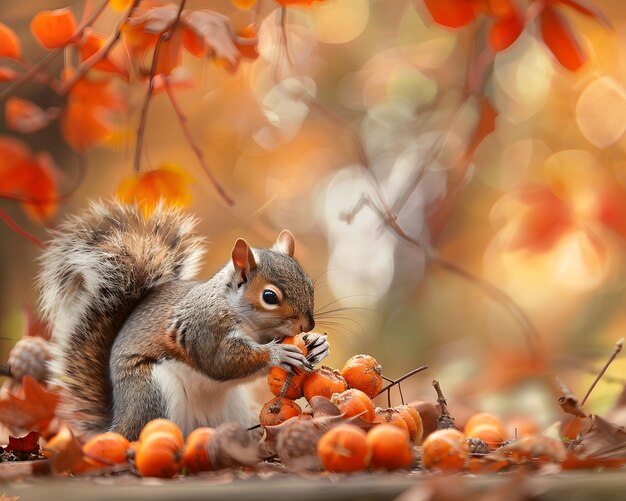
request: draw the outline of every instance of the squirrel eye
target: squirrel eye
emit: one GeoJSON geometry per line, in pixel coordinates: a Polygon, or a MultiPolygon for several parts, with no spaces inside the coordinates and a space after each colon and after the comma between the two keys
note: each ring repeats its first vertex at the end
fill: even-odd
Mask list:
{"type": "Polygon", "coordinates": [[[265,289],[262,294],[262,299],[264,303],[274,306],[279,304],[279,298],[276,292],[270,289],[265,289]]]}

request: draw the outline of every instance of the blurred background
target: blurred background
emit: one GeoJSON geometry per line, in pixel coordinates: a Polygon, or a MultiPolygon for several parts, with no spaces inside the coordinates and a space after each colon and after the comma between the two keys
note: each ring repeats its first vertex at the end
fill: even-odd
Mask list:
{"type": "MultiPolygon", "coordinates": [[[[319,331],[328,333],[332,352],[326,364],[340,368],[351,354],[370,353],[382,364],[384,375],[393,379],[425,363],[431,368],[402,384],[406,401],[435,397],[430,382],[438,378],[451,403],[505,414],[533,414],[546,426],[558,413],[553,386],[557,374],[581,397],[626,329],[624,266],[626,227],[626,3],[606,0],[592,1],[612,21],[612,30],[571,9],[564,11],[588,60],[576,73],[562,67],[542,42],[537,23],[529,24],[515,43],[482,69],[480,59],[471,58],[477,28],[450,29],[436,25],[420,0],[330,0],[288,8],[286,54],[279,7],[267,0],[258,14],[252,1],[188,1],[187,9],[208,7],[227,14],[237,28],[258,20],[259,56],[231,74],[212,62],[185,54],[175,97],[210,168],[236,205],[228,208],[216,193],[189,146],[165,92],[155,95],[150,103],[142,159],[145,171],[173,162],[193,176],[191,211],[201,219],[199,231],[211,240],[202,276],[208,277],[226,262],[235,238],[244,237],[255,246],[268,246],[282,228],[289,228],[297,238],[296,256],[315,281],[319,331]],[[470,148],[483,112],[480,99],[465,94],[468,72],[481,70],[484,77],[479,90],[496,110],[495,131],[470,148]],[[401,229],[419,245],[402,240],[387,221],[381,195],[401,229]],[[381,214],[367,206],[352,211],[363,197],[374,202],[381,214]]],[[[86,152],[86,177],[71,197],[61,200],[50,228],[97,197],[112,197],[120,183],[131,174],[137,127],[146,85],[117,83],[129,110],[115,116],[116,130],[103,144],[86,152]]],[[[0,224],[0,357],[3,361],[24,330],[23,305],[38,305],[34,283],[41,249],[0,224]]],[[[83,1],[1,2],[0,19],[20,36],[25,58],[36,63],[44,54],[29,32],[29,21],[40,9],[70,6],[79,14],[83,1]]],[[[60,187],[73,185],[79,169],[75,154],[64,142],[56,124],[30,135],[19,135],[2,125],[1,135],[19,137],[35,152],[48,151],[57,165],[60,187]]],[[[589,400],[589,410],[607,411],[625,384],[626,364],[623,356],[616,361],[589,400]]],[[[0,199],[0,207],[31,233],[45,240],[47,229],[32,222],[16,203],[0,199]]],[[[15,94],[45,107],[58,102],[58,97],[41,85],[29,82],[15,94]]],[[[94,28],[108,34],[121,13],[108,8],[94,28]]],[[[59,74],[61,59],[48,69],[59,74]]]]}

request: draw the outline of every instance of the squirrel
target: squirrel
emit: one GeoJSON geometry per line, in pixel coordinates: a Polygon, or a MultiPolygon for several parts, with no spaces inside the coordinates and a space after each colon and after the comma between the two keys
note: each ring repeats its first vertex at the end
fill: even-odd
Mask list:
{"type": "Polygon", "coordinates": [[[41,271],[38,277],[42,315],[52,327],[52,384],[60,388],[59,416],[81,435],[88,436],[111,430],[135,441],[146,422],[163,417],[176,423],[186,437],[194,428],[235,421],[250,427],[254,422],[244,384],[265,374],[274,365],[290,371],[297,369],[308,371],[330,353],[326,336],[310,332],[314,327],[312,281],[294,258],[295,243],[291,232],[283,230],[271,248],[251,248],[244,239],[236,239],[229,262],[207,281],[194,280],[204,253],[203,238],[193,233],[197,220],[178,209],[160,205],[146,218],[137,206],[114,201],[98,201],[80,214],[69,218],[53,233],[41,258],[41,271]],[[284,337],[303,333],[309,351],[306,357],[293,345],[280,343],[284,337]]]}

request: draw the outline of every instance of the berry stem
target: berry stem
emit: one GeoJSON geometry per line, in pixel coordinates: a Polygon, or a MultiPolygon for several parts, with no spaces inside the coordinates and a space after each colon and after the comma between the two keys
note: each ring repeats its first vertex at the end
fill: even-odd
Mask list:
{"type": "MultiPolygon", "coordinates": [[[[409,372],[397,379],[392,381],[390,384],[384,387],[378,392],[376,396],[380,395],[384,392],[389,390],[389,389],[407,379],[417,373],[429,368],[429,366],[425,365],[413,370],[409,372]]],[[[383,378],[386,379],[388,378],[383,378]]]]}
{"type": "Polygon", "coordinates": [[[432,384],[436,392],[438,397],[437,401],[441,410],[441,415],[439,416],[437,425],[438,429],[456,428],[455,420],[449,413],[447,406],[447,401],[442,391],[438,380],[433,380],[432,384]]]}
{"type": "Polygon", "coordinates": [[[624,342],[624,338],[620,338],[616,343],[612,353],[607,361],[603,367],[600,371],[595,379],[590,386],[581,402],[581,406],[584,405],[589,396],[610,365],[622,349],[624,342]]]}

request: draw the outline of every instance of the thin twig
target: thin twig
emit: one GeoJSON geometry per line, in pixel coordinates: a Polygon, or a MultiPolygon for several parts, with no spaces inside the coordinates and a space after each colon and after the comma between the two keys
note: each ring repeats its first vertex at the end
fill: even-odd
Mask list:
{"type": "Polygon", "coordinates": [[[388,385],[384,387],[378,392],[377,396],[381,394],[386,391],[417,373],[421,372],[429,368],[429,366],[425,365],[417,368],[407,373],[399,378],[394,380],[388,385]]]}
{"type": "MultiPolygon", "coordinates": [[[[31,80],[64,52],[65,47],[60,47],[49,52],[38,62],[34,65],[30,67],[28,71],[24,73],[10,85],[0,93],[0,101],[12,94],[15,90],[23,84],[31,80]]],[[[93,24],[102,13],[108,4],[108,0],[103,0],[92,14],[86,18],[78,27],[70,40],[79,39],[83,36],[85,30],[93,24]]],[[[62,85],[59,89],[59,94],[62,95],[61,89],[66,85],[62,85]]]]}
{"type": "Polygon", "coordinates": [[[624,338],[620,338],[616,343],[612,353],[607,361],[596,377],[595,379],[587,391],[581,402],[581,406],[584,405],[589,396],[610,365],[616,357],[621,351],[623,347],[624,342],[624,338]]]}
{"type": "Polygon", "coordinates": [[[132,15],[141,0],[134,0],[127,10],[124,16],[118,22],[113,32],[102,46],[97,51],[82,62],[71,76],[59,89],[59,95],[66,95],[86,73],[96,64],[105,58],[119,40],[121,35],[121,29],[126,22],[132,15]]]}
{"type": "MultiPolygon", "coordinates": [[[[155,46],[149,74],[148,86],[141,111],[141,115],[139,125],[137,131],[137,135],[133,167],[135,172],[139,172],[141,165],[141,157],[143,146],[149,105],[154,91],[154,83],[161,44],[170,39],[180,20],[186,1],[187,0],[181,0],[176,17],[167,29],[161,33],[155,46]]],[[[164,75],[164,80],[167,78],[164,75]]]]}
{"type": "Polygon", "coordinates": [[[36,237],[24,229],[20,226],[2,209],[0,209],[0,220],[4,221],[7,226],[16,233],[26,239],[38,246],[44,249],[44,244],[36,237]]]}
{"type": "Polygon", "coordinates": [[[167,78],[164,78],[164,87],[179,121],[183,133],[189,145],[193,151],[200,165],[215,189],[222,198],[226,204],[230,206],[234,205],[234,200],[230,197],[212,172],[205,159],[203,151],[194,140],[187,124],[187,118],[182,111],[176,100],[172,89],[167,78]]]}

